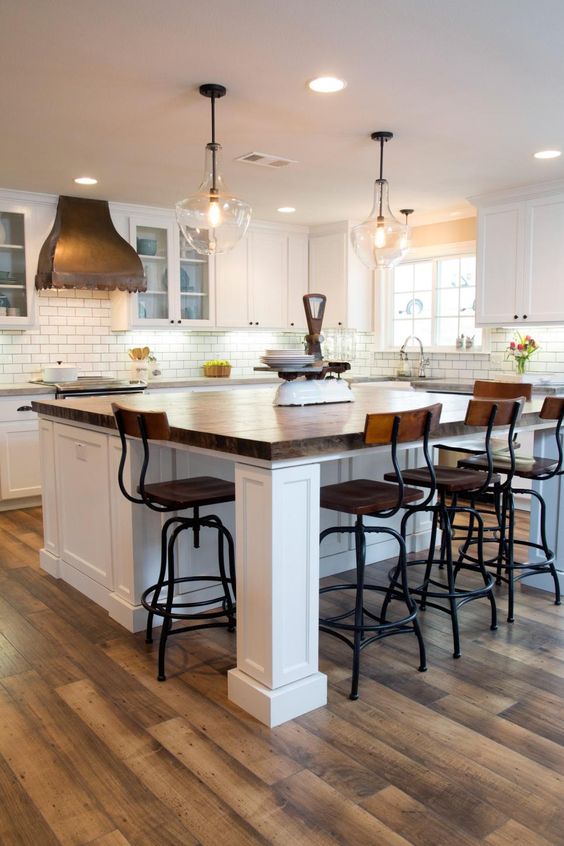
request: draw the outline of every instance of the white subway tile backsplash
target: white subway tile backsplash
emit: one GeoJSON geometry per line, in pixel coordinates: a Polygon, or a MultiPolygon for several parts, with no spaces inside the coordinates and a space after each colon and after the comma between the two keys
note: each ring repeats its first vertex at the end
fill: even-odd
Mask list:
{"type": "MultiPolygon", "coordinates": [[[[137,330],[126,333],[111,333],[111,305],[107,291],[46,291],[38,293],[38,326],[28,330],[0,330],[0,384],[7,384],[36,376],[43,365],[59,360],[76,364],[82,372],[110,372],[119,377],[128,376],[130,361],[126,352],[130,347],[148,345],[156,356],[164,376],[201,376],[201,364],[209,358],[228,358],[234,366],[234,375],[252,375],[254,367],[259,364],[259,356],[266,347],[300,346],[304,333],[280,333],[209,330],[185,331],[137,330]]],[[[512,330],[498,329],[490,333],[490,353],[455,351],[429,352],[430,365],[427,373],[434,378],[485,378],[515,371],[513,363],[504,359],[507,345],[513,336],[512,330]]],[[[541,347],[531,361],[530,374],[564,374],[564,329],[560,327],[536,327],[530,331],[541,347]]],[[[377,350],[374,337],[369,333],[356,333],[357,354],[351,368],[359,375],[395,375],[399,364],[398,351],[377,350]]],[[[417,353],[410,350],[411,367],[416,367],[417,353]]]]}

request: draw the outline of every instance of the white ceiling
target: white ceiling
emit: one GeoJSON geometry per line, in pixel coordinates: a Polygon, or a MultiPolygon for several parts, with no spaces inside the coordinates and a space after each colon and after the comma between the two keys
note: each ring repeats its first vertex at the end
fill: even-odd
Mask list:
{"type": "Polygon", "coordinates": [[[365,217],[371,205],[372,182],[377,171],[377,146],[368,138],[372,130],[392,130],[396,136],[386,147],[385,174],[390,182],[392,208],[415,207],[419,223],[471,210],[464,198],[489,190],[564,177],[564,159],[543,162],[531,158],[534,150],[564,146],[564,2],[558,0],[236,0],[2,0],[0,24],[0,186],[169,206],[194,190],[201,178],[204,143],[209,140],[209,103],[196,92],[200,82],[221,82],[230,89],[218,106],[218,139],[224,146],[224,171],[230,190],[251,203],[257,218],[278,219],[278,205],[296,206],[292,221],[307,223],[365,217]],[[299,163],[280,171],[238,163],[233,158],[255,150],[295,159],[299,163]],[[306,88],[306,81],[325,72],[345,77],[349,87],[335,95],[315,95],[306,88]],[[100,181],[92,190],[75,186],[71,179],[81,174],[95,175],[100,181]]]}

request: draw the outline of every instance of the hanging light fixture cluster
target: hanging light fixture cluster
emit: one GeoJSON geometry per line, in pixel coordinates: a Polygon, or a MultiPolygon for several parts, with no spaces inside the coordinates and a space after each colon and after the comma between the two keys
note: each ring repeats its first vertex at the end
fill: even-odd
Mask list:
{"type": "Polygon", "coordinates": [[[176,203],[176,213],[178,224],[184,236],[192,248],[199,254],[210,255],[225,253],[232,249],[246,233],[251,217],[252,210],[250,205],[232,195],[227,189],[220,172],[221,145],[215,141],[215,101],[225,96],[226,88],[222,85],[209,83],[200,86],[199,91],[201,95],[211,100],[211,141],[206,146],[204,177],[196,193],[176,203]]]}
{"type": "Polygon", "coordinates": [[[394,135],[388,131],[379,131],[371,134],[371,138],[380,143],[380,175],[375,181],[374,204],[368,218],[362,223],[352,228],[351,233],[352,244],[358,258],[371,270],[394,267],[404,256],[409,246],[409,230],[407,219],[412,210],[401,210],[406,217],[405,223],[398,221],[391,212],[389,205],[389,186],[387,180],[383,178],[383,160],[384,146],[394,135]]]}

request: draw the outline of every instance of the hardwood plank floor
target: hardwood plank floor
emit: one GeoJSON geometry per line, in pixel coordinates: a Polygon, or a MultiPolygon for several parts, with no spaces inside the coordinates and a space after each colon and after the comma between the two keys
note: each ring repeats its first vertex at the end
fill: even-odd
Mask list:
{"type": "MultiPolygon", "coordinates": [[[[418,673],[415,637],[391,638],[368,647],[363,656],[359,702],[348,701],[351,652],[333,638],[321,635],[320,665],[329,678],[329,705],[270,731],[226,699],[226,670],[234,664],[235,640],[226,630],[195,632],[172,640],[168,653],[168,682],[156,682],[156,648],[145,645],[143,635],[130,635],[85,597],[39,570],[37,550],[41,547],[41,509],[0,513],[0,846],[180,846],[229,844],[412,846],[562,846],[564,842],[564,608],[555,608],[548,593],[518,588],[516,623],[505,624],[505,587],[499,588],[500,624],[497,633],[488,630],[488,600],[469,603],[461,611],[462,658],[453,660],[449,617],[430,609],[420,615],[428,652],[429,672],[418,673]]],[[[374,565],[368,578],[383,584],[388,566],[374,565]]],[[[340,608],[333,594],[328,601],[340,608]]]]}

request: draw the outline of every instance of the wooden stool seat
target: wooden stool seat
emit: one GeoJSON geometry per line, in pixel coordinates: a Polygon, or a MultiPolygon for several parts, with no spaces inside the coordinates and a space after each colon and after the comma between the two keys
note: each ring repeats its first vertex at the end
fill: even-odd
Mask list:
{"type": "MultiPolygon", "coordinates": [[[[434,469],[436,478],[436,487],[438,491],[449,494],[474,491],[480,489],[487,481],[487,474],[481,470],[469,470],[440,465],[436,465],[434,469]]],[[[426,467],[401,471],[405,482],[427,488],[432,487],[432,481],[430,473],[426,467]]],[[[384,475],[385,480],[396,481],[396,474],[392,472],[384,475]]],[[[500,482],[499,477],[492,477],[491,483],[500,482]]]]}
{"type": "MultiPolygon", "coordinates": [[[[520,456],[516,454],[513,475],[519,477],[533,480],[546,474],[551,474],[557,467],[558,463],[557,459],[546,458],[542,458],[531,456],[520,456]]],[[[505,474],[511,471],[512,465],[510,454],[502,455],[498,453],[492,454],[494,471],[500,474],[505,474]]],[[[461,468],[474,469],[480,469],[487,468],[487,461],[485,456],[476,456],[474,457],[460,460],[457,465],[461,468]]]]}
{"type": "MultiPolygon", "coordinates": [[[[347,482],[321,487],[321,507],[328,509],[356,515],[370,515],[396,507],[398,500],[398,485],[394,484],[365,479],[357,479],[347,482]]],[[[425,496],[420,489],[405,487],[403,494],[402,505],[414,502],[425,496]]]]}
{"type": "Polygon", "coordinates": [[[210,505],[235,501],[235,484],[216,477],[203,476],[156,483],[145,484],[144,489],[150,500],[173,510],[182,510],[195,507],[202,507],[210,505]]]}

